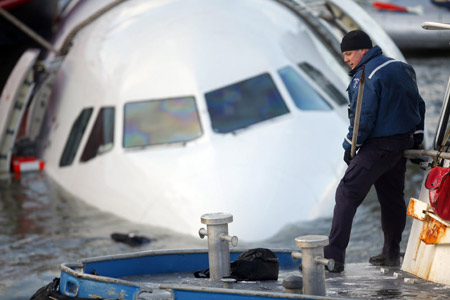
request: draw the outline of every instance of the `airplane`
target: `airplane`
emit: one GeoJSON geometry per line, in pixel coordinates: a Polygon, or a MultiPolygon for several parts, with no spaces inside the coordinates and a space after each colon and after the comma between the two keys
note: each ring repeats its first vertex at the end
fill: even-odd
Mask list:
{"type": "Polygon", "coordinates": [[[348,128],[346,89],[350,78],[339,49],[339,42],[345,32],[358,28],[365,30],[387,55],[404,61],[403,55],[380,27],[354,1],[327,1],[323,4],[308,4],[298,0],[116,0],[80,1],[74,3],[63,19],[44,59],[39,59],[40,51],[31,49],[23,54],[5,86],[0,102],[0,170],[9,173],[14,145],[23,136],[36,142],[38,159],[45,163],[45,172],[68,194],[103,210],[133,221],[163,227],[185,234],[195,235],[198,231],[198,216],[206,212],[231,212],[238,221],[230,224],[230,231],[244,241],[258,241],[274,236],[284,227],[297,222],[331,215],[335,189],[346,168],[341,145],[348,128]]]}

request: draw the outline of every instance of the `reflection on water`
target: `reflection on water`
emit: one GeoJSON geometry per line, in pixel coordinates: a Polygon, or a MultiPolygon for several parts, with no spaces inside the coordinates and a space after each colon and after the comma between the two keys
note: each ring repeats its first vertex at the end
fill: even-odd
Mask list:
{"type": "MultiPolygon", "coordinates": [[[[151,249],[206,248],[206,241],[195,237],[181,235],[165,229],[129,222],[112,215],[102,212],[66,195],[43,173],[28,173],[17,179],[7,177],[0,180],[0,299],[19,300],[28,299],[40,287],[46,284],[59,274],[59,266],[62,262],[75,261],[81,258],[151,249]],[[133,248],[121,243],[115,243],[110,237],[111,232],[134,232],[150,237],[154,241],[142,247],[133,248]]],[[[382,244],[382,238],[379,207],[374,193],[372,192],[356,213],[350,244],[347,253],[347,262],[366,262],[368,257],[379,252],[382,244]]],[[[418,77],[419,88],[427,104],[427,124],[429,133],[434,134],[442,100],[449,74],[449,57],[431,58],[412,57],[407,60],[415,67],[418,77]]],[[[277,248],[295,248],[294,238],[305,234],[329,234],[331,218],[326,218],[294,224],[284,229],[276,236],[259,245],[240,243],[240,247],[259,246],[277,248]]],[[[408,164],[405,199],[418,195],[419,187],[424,174],[416,165],[408,164]]],[[[409,218],[402,245],[404,251],[411,223],[409,218]]],[[[395,294],[395,291],[379,291],[387,295],[395,294]]]]}

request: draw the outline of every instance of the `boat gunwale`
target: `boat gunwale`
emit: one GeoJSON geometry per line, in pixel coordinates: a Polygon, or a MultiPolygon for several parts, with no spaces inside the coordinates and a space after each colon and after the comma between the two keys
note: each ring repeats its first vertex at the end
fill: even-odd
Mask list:
{"type": "MultiPolygon", "coordinates": [[[[178,255],[194,255],[198,254],[207,255],[208,253],[207,249],[170,249],[166,250],[148,250],[139,252],[110,255],[81,259],[77,262],[70,262],[61,264],[61,271],[82,280],[91,280],[108,284],[114,284],[131,287],[136,289],[136,296],[143,293],[153,293],[155,289],[164,290],[172,294],[174,298],[177,291],[199,293],[208,293],[255,297],[279,299],[338,299],[328,296],[321,296],[281,292],[251,290],[245,289],[236,289],[221,287],[197,286],[191,283],[187,284],[182,284],[138,282],[112,277],[84,273],[86,266],[91,263],[113,262],[113,261],[133,259],[147,257],[152,257],[178,255]],[[150,283],[152,288],[148,287],[150,283]]],[[[282,249],[270,249],[280,258],[281,254],[288,255],[292,260],[292,265],[300,264],[300,260],[295,260],[290,254],[297,249],[290,249],[284,248],[282,249]]],[[[246,248],[236,248],[230,250],[230,255],[235,256],[249,249],[246,248]]],[[[284,266],[289,267],[286,261],[287,256],[283,256],[280,260],[280,267],[284,266]]],[[[352,298],[345,298],[339,297],[340,300],[349,300],[352,298]]],[[[170,272],[158,274],[170,274],[170,272]]]]}
{"type": "MultiPolygon", "coordinates": [[[[87,265],[91,263],[99,263],[116,261],[148,257],[171,255],[177,255],[208,254],[208,249],[170,249],[168,250],[149,250],[138,252],[109,255],[83,259],[81,259],[76,262],[70,262],[62,263],[60,266],[61,271],[77,278],[86,279],[111,283],[123,284],[133,286],[144,287],[144,285],[140,285],[127,280],[117,278],[117,277],[97,275],[94,274],[84,273],[87,265]]],[[[289,254],[292,252],[297,250],[284,248],[282,249],[271,249],[275,253],[289,254]]],[[[231,249],[229,254],[235,256],[247,250],[246,248],[231,249]]],[[[301,263],[293,259],[292,259],[292,264],[301,263]]],[[[280,263],[280,266],[284,266],[283,259],[280,263]]],[[[168,272],[166,273],[158,273],[161,274],[167,274],[173,272],[168,272]]]]}
{"type": "MultiPolygon", "coordinates": [[[[149,250],[137,252],[108,255],[89,258],[81,259],[77,261],[84,266],[89,263],[108,261],[122,259],[126,259],[143,257],[152,256],[171,255],[188,254],[207,254],[209,250],[205,249],[166,249],[162,250],[149,250]]],[[[290,253],[294,251],[298,251],[298,249],[280,248],[273,249],[269,249],[275,253],[290,253]]],[[[236,254],[241,253],[248,250],[248,248],[236,248],[234,249],[230,249],[230,254],[236,254]]]]}
{"type": "Polygon", "coordinates": [[[326,296],[310,295],[306,294],[274,292],[264,291],[247,290],[235,289],[219,288],[211,287],[198,287],[194,285],[188,285],[166,284],[160,284],[158,288],[170,291],[172,293],[177,290],[182,291],[190,291],[200,293],[210,293],[235,295],[250,296],[270,298],[295,299],[310,299],[319,300],[324,299],[328,300],[332,299],[347,300],[353,300],[353,298],[347,298],[326,296]]]}
{"type": "Polygon", "coordinates": [[[80,279],[85,279],[112,284],[116,284],[139,288],[138,294],[143,292],[147,292],[151,293],[152,289],[147,286],[143,284],[140,284],[130,281],[116,278],[79,272],[73,269],[75,268],[80,269],[84,268],[82,264],[77,262],[70,262],[68,263],[64,263],[60,265],[61,272],[80,279]]]}

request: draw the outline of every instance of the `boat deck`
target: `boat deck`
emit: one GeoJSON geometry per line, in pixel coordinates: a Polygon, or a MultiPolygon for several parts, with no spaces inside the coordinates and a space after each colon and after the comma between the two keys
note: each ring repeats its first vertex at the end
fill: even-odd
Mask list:
{"type": "MultiPolygon", "coordinates": [[[[144,299],[220,300],[309,299],[402,299],[439,300],[450,299],[450,286],[427,281],[402,271],[398,268],[382,268],[370,265],[369,263],[347,264],[343,273],[325,273],[326,296],[304,295],[299,292],[286,291],[283,285],[283,280],[292,275],[302,276],[298,266],[301,262],[291,258],[291,250],[274,250],[279,260],[279,273],[278,280],[266,281],[240,281],[230,285],[220,281],[211,281],[206,278],[195,278],[194,271],[208,269],[208,253],[204,250],[156,250],[86,259],[82,259],[77,263],[66,263],[61,266],[60,292],[68,296],[84,298],[117,298],[129,300],[144,299]]],[[[237,249],[230,252],[231,261],[236,260],[243,249],[237,249]]]]}
{"type": "Polygon", "coordinates": [[[346,270],[342,273],[332,273],[326,272],[326,283],[327,297],[294,294],[286,292],[282,285],[283,279],[291,275],[301,275],[297,267],[281,267],[278,281],[239,282],[234,283],[232,288],[225,288],[223,282],[213,282],[208,279],[194,278],[193,273],[182,273],[140,276],[129,276],[121,279],[142,284],[153,289],[153,293],[148,299],[173,299],[171,293],[166,290],[204,292],[207,296],[203,299],[208,299],[208,292],[214,292],[224,294],[230,293],[230,298],[237,293],[249,296],[263,295],[267,293],[274,294],[275,298],[320,299],[432,299],[450,299],[450,286],[435,284],[424,280],[402,271],[398,268],[383,268],[372,266],[366,263],[346,265],[346,270]]]}

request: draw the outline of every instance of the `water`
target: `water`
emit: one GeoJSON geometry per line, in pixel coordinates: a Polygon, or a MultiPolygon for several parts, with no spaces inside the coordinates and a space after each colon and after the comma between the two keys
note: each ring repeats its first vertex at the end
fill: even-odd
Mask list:
{"type": "MultiPolygon", "coordinates": [[[[102,212],[84,203],[69,197],[57,187],[55,183],[43,173],[27,173],[18,178],[9,177],[0,179],[0,300],[18,300],[29,299],[37,289],[59,276],[59,265],[63,262],[75,261],[81,258],[104,255],[155,249],[198,248],[206,248],[206,241],[193,236],[181,235],[163,228],[152,227],[123,220],[113,215],[102,212]],[[135,248],[113,241],[110,237],[111,232],[135,232],[154,239],[150,244],[135,248]]],[[[427,104],[427,124],[429,133],[433,136],[450,71],[449,54],[436,57],[409,56],[408,60],[415,68],[421,93],[427,104]]],[[[373,190],[356,213],[350,244],[347,253],[347,262],[366,262],[368,257],[379,253],[382,243],[382,238],[379,206],[373,190]]],[[[307,222],[298,223],[283,229],[281,233],[263,243],[253,244],[240,243],[241,247],[261,246],[275,248],[295,248],[294,238],[306,234],[328,234],[332,218],[326,218],[307,222]]],[[[408,164],[405,199],[418,196],[423,173],[416,165],[408,164]]],[[[411,224],[409,217],[402,244],[404,251],[411,224]]]]}

